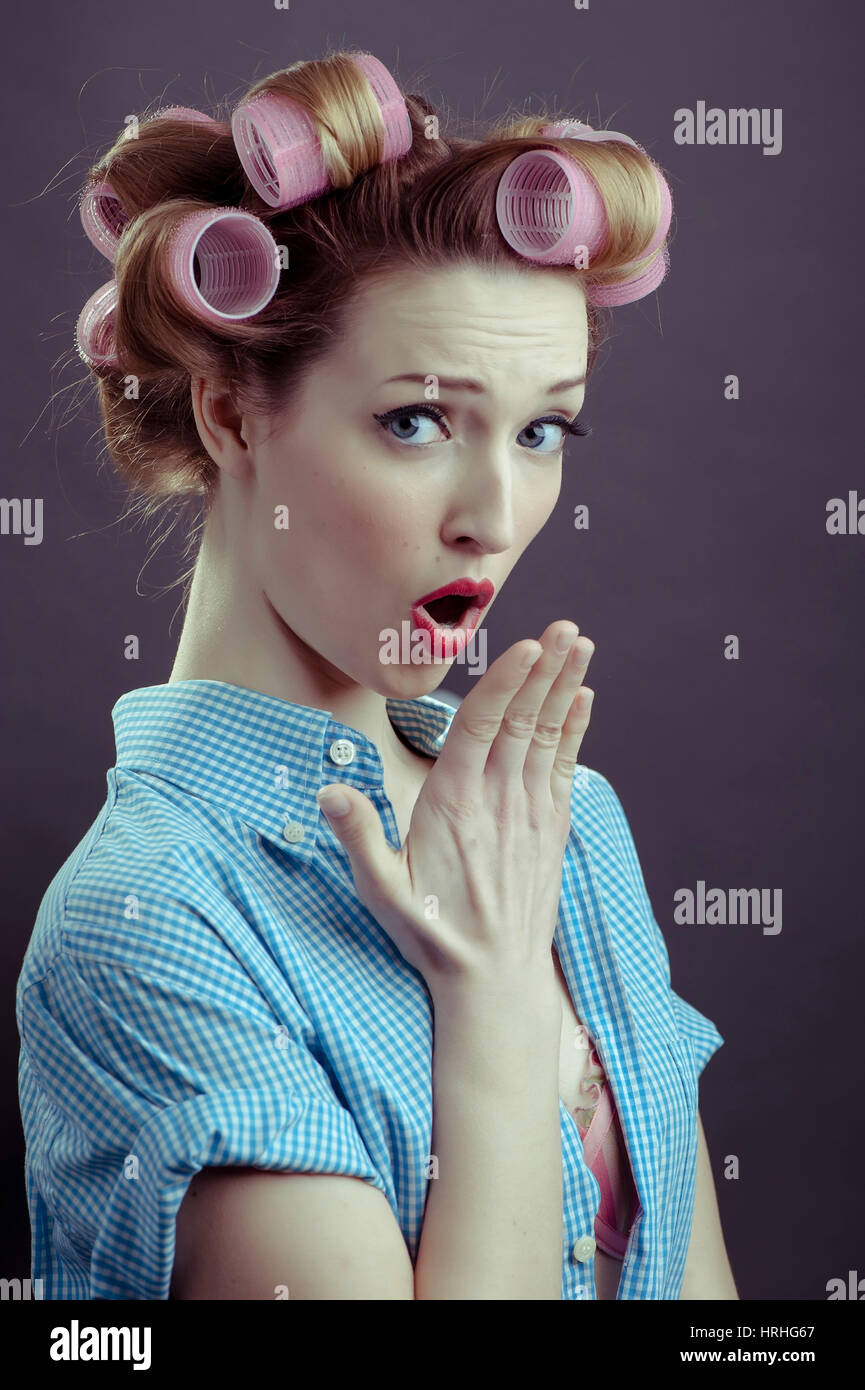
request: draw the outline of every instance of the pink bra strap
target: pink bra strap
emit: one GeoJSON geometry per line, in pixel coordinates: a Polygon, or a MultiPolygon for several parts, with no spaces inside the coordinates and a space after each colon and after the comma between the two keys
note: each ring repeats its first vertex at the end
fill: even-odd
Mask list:
{"type": "Polygon", "coordinates": [[[602,1085],[600,1089],[597,1103],[590,1126],[584,1140],[584,1152],[586,1161],[589,1167],[593,1169],[598,1155],[613,1123],[613,1112],[609,1096],[608,1085],[602,1085]]]}
{"type": "Polygon", "coordinates": [[[633,1215],[638,1198],[629,1164],[621,1151],[618,1134],[610,1133],[616,1121],[608,1085],[601,1085],[589,1129],[581,1134],[586,1162],[599,1182],[601,1190],[601,1202],[595,1225],[596,1238],[601,1249],[619,1259],[623,1258],[627,1247],[633,1215]],[[617,1228],[620,1222],[628,1226],[624,1233],[617,1228]]]}

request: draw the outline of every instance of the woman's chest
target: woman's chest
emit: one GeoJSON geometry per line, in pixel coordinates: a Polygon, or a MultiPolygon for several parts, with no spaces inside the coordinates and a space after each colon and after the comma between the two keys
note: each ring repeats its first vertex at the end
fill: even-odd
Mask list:
{"type": "MultiPolygon", "coordinates": [[[[585,1126],[590,1125],[595,1101],[592,1095],[581,1090],[581,1084],[590,1076],[595,1076],[598,1068],[590,1066],[588,1037],[573,1007],[566,981],[554,946],[552,952],[562,1013],[559,1062],[559,1094],[569,1112],[579,1111],[580,1122],[585,1126]]],[[[616,1300],[622,1269],[620,1260],[596,1247],[595,1254],[595,1286],[597,1298],[601,1300],[616,1300]]]]}
{"type": "Polygon", "coordinates": [[[417,761],[410,767],[401,769],[396,773],[391,772],[386,779],[385,790],[397,828],[399,843],[403,844],[408,834],[415,804],[428,774],[434,765],[434,759],[418,756],[417,761]]]}
{"type": "MultiPolygon", "coordinates": [[[[559,1046],[559,1093],[569,1112],[587,1101],[580,1087],[587,1073],[589,1058],[589,1039],[574,1009],[555,947],[551,948],[555,968],[558,996],[561,1008],[561,1024],[559,1046]]],[[[412,774],[391,780],[388,793],[402,845],[407,835],[415,802],[432,763],[414,770],[412,774]]]]}
{"type": "Polygon", "coordinates": [[[554,946],[552,952],[562,1016],[561,1021],[559,1052],[559,1094],[569,1112],[581,1105],[585,1106],[588,1097],[581,1090],[581,1084],[585,1078],[589,1067],[589,1038],[573,1007],[568,987],[554,946]]]}

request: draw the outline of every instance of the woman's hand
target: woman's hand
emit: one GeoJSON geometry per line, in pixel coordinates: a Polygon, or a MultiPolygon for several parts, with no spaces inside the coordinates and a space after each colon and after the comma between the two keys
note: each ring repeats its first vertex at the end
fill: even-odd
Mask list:
{"type": "Polygon", "coordinates": [[[504,973],[508,978],[549,965],[561,889],[562,863],[570,829],[570,798],[577,757],[589,720],[592,693],[580,686],[595,646],[571,624],[561,621],[548,627],[540,642],[520,641],[503,653],[463,700],[455,714],[442,751],[427,777],[415,804],[407,837],[399,852],[387,843],[376,808],[359,790],[337,783],[352,807],[345,817],[327,819],[349,856],[358,897],[432,989],[453,980],[504,973]],[[568,652],[557,651],[559,637],[568,640],[568,652]]]}

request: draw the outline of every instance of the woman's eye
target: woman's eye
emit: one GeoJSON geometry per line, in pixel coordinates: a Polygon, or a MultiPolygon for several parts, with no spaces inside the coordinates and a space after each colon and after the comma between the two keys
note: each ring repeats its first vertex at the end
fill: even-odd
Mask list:
{"type": "Polygon", "coordinates": [[[549,438],[552,447],[542,448],[536,447],[530,438],[526,443],[533,452],[548,453],[556,453],[563,447],[565,435],[569,421],[554,418],[533,421],[525,430],[521,431],[521,436],[538,436],[543,444],[549,438]],[[558,435],[548,436],[539,433],[538,426],[545,430],[551,426],[558,430],[558,435]]]}
{"type": "MultiPolygon", "coordinates": [[[[401,443],[418,446],[439,442],[443,438],[451,438],[446,426],[444,413],[435,406],[416,404],[373,415],[375,419],[388,434],[401,443]]],[[[580,434],[589,432],[586,427],[558,416],[548,416],[536,419],[516,436],[518,441],[531,452],[550,454],[561,452],[567,433],[580,434]],[[547,428],[553,426],[558,433],[548,435],[547,428]]]]}
{"type": "Polygon", "coordinates": [[[433,426],[443,430],[443,414],[430,407],[400,407],[374,416],[384,430],[402,443],[417,444],[425,444],[436,442],[435,434],[418,427],[417,421],[424,421],[428,427],[433,426]]]}

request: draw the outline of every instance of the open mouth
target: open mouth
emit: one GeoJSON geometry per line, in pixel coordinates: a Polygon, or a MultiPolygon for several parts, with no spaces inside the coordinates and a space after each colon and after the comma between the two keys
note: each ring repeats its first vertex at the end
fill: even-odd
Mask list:
{"type": "Polygon", "coordinates": [[[429,600],[422,606],[437,625],[444,627],[456,627],[460,625],[469,608],[475,605],[476,600],[469,596],[454,594],[448,594],[436,599],[429,600]]]}
{"type": "Polygon", "coordinates": [[[453,582],[415,602],[412,609],[415,625],[432,633],[444,630],[450,630],[469,638],[494,593],[494,586],[488,579],[475,580],[465,578],[453,582]]]}

